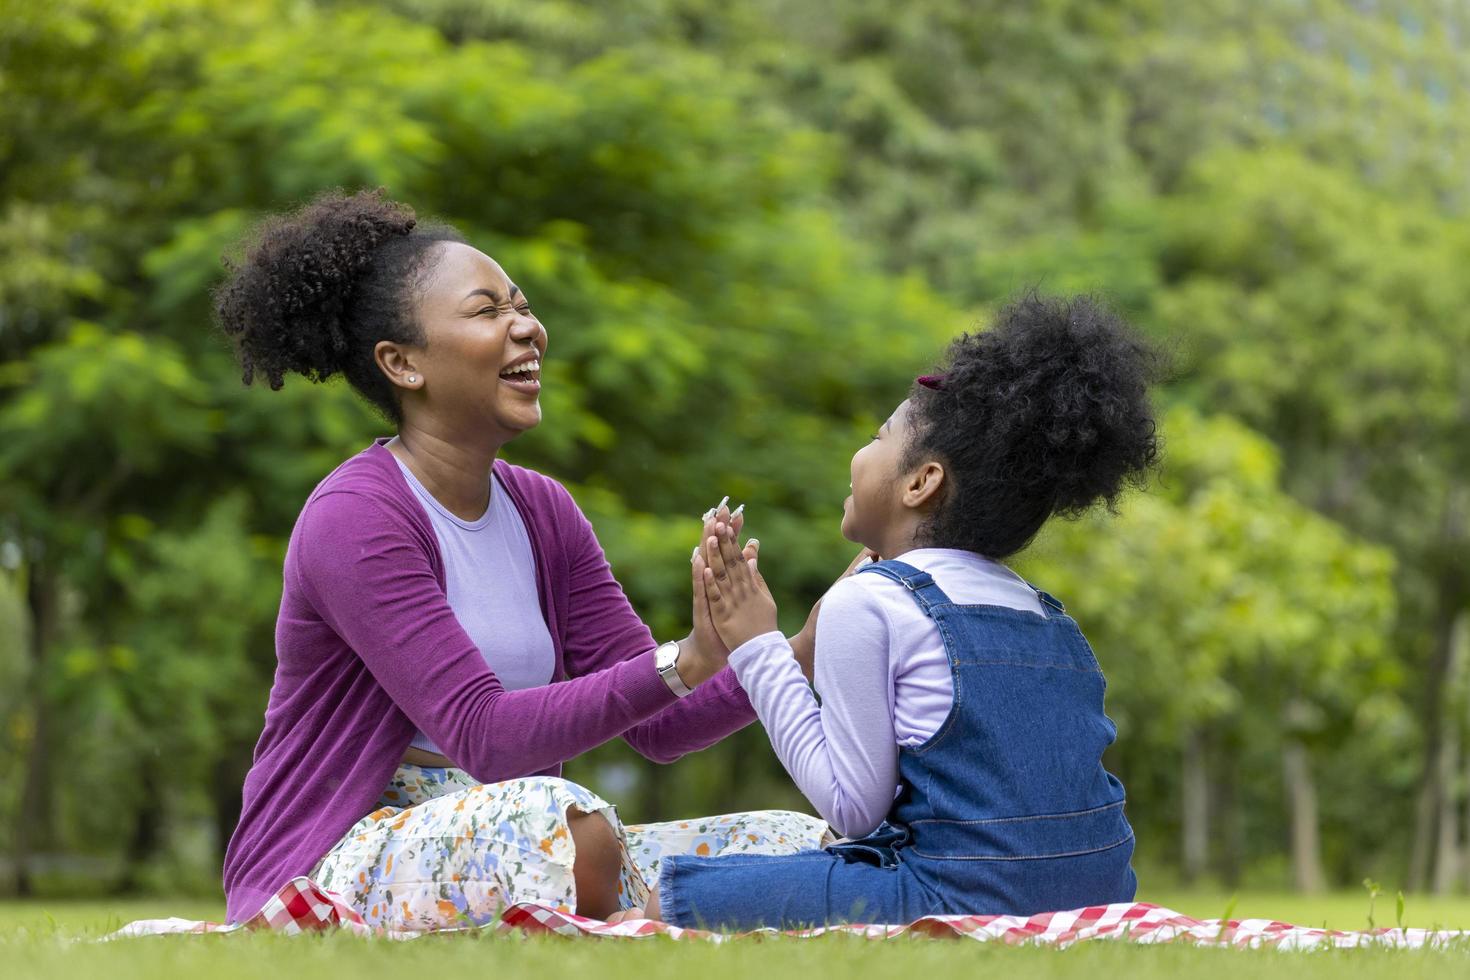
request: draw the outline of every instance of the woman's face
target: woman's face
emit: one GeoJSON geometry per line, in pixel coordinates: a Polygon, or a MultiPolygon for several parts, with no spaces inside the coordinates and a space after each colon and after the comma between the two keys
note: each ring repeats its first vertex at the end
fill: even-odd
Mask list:
{"type": "Polygon", "coordinates": [[[444,242],[423,287],[418,312],[427,343],[413,357],[421,377],[418,400],[429,418],[415,421],[460,432],[479,434],[487,428],[503,442],[540,423],[540,366],[547,342],[546,330],[531,311],[529,302],[494,259],[468,244],[444,242]]]}
{"type": "Polygon", "coordinates": [[[878,550],[901,508],[899,475],[904,449],[908,436],[909,401],[905,400],[894,411],[868,443],[856,452],[851,463],[852,493],[845,501],[841,531],[847,540],[878,550]]]}

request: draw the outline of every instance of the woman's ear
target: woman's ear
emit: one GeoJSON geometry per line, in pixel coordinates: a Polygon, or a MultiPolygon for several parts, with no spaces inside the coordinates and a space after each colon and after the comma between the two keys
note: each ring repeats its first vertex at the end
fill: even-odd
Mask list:
{"type": "Polygon", "coordinates": [[[903,490],[901,500],[904,506],[913,509],[918,509],[935,500],[943,485],[946,475],[942,465],[938,461],[930,460],[919,465],[908,474],[903,490]]]}
{"type": "Polygon", "coordinates": [[[379,341],[374,347],[374,358],[379,367],[391,383],[403,388],[416,389],[422,386],[423,374],[418,369],[416,363],[417,350],[389,341],[379,341]]]}

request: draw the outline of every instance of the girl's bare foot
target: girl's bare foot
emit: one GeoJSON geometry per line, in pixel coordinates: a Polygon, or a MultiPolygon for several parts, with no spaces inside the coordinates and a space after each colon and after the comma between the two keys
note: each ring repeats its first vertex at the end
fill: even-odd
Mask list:
{"type": "Polygon", "coordinates": [[[659,897],[656,883],[651,890],[645,907],[641,909],[636,908],[617,912],[606,919],[609,924],[614,923],[632,921],[661,921],[661,916],[659,908],[659,897]]]}

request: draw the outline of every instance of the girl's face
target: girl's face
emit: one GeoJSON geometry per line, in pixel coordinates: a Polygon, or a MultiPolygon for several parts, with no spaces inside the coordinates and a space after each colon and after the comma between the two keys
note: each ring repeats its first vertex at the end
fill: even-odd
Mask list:
{"type": "Polygon", "coordinates": [[[852,493],[845,501],[841,531],[846,539],[873,549],[881,554],[886,532],[896,524],[902,512],[900,466],[909,434],[909,400],[904,400],[868,443],[856,452],[851,463],[852,493]]]}

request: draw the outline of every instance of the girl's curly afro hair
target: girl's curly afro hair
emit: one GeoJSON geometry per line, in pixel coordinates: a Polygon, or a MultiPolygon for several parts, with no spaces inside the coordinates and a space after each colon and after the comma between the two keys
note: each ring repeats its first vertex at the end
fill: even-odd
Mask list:
{"type": "Polygon", "coordinates": [[[1112,509],[1125,486],[1142,485],[1159,460],[1159,444],[1147,387],[1162,376],[1164,358],[1107,306],[1089,296],[1055,300],[1031,293],[1001,309],[989,330],[960,337],[949,348],[939,389],[916,384],[910,396],[911,433],[904,460],[905,469],[935,457],[945,466],[947,488],[918,535],[927,544],[973,551],[998,560],[1023,549],[1053,513],[1075,517],[1102,500],[1112,509]]]}
{"type": "Polygon", "coordinates": [[[233,340],[246,385],[262,374],[272,389],[279,390],[288,371],[319,382],[340,373],[393,423],[402,421],[395,390],[375,362],[374,347],[381,340],[422,345],[425,337],[414,315],[415,292],[437,243],[464,239],[454,228],[442,224],[422,225],[410,207],[387,199],[382,188],[348,195],[339,190],[325,192],[295,212],[268,217],[253,231],[241,262],[223,259],[229,276],[213,293],[218,326],[233,340]]]}

